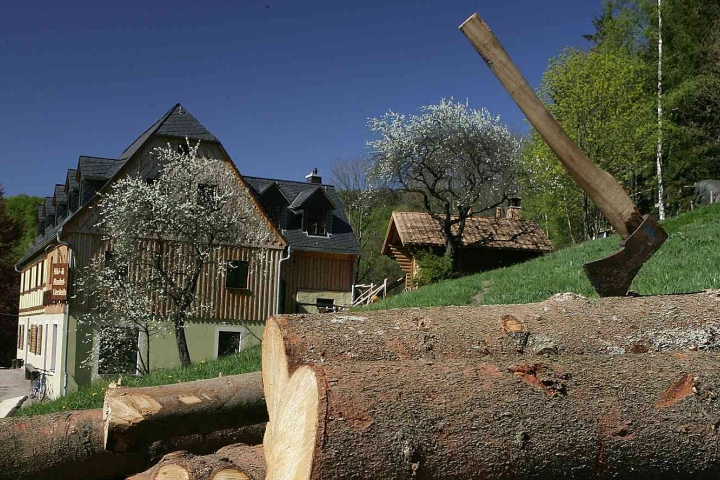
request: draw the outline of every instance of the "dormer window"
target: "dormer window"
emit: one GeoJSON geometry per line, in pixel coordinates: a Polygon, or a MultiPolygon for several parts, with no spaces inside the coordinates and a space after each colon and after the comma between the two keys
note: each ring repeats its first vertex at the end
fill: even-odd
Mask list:
{"type": "Polygon", "coordinates": [[[304,211],[305,219],[306,234],[314,236],[327,236],[327,212],[323,210],[314,209],[310,209],[304,211]]]}

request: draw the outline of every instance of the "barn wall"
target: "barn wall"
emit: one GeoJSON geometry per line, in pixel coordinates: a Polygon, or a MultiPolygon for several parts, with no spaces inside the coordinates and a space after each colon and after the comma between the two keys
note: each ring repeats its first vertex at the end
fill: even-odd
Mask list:
{"type": "Polygon", "coordinates": [[[322,297],[322,292],[351,292],[354,278],[355,255],[345,255],[296,251],[292,251],[290,258],[282,264],[282,278],[284,282],[285,299],[283,312],[288,313],[293,313],[297,312],[296,302],[298,291],[303,290],[312,290],[317,292],[318,296],[322,297]]]}

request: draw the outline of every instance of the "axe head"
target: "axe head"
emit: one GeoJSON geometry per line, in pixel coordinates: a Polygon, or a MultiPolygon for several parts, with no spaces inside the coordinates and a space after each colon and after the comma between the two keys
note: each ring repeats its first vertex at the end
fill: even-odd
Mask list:
{"type": "Polygon", "coordinates": [[[652,216],[644,215],[643,220],[639,227],[626,238],[620,245],[620,249],[615,253],[600,260],[585,264],[584,268],[587,276],[600,297],[617,296],[625,296],[627,293],[634,278],[644,264],[667,239],[667,234],[652,216]]]}

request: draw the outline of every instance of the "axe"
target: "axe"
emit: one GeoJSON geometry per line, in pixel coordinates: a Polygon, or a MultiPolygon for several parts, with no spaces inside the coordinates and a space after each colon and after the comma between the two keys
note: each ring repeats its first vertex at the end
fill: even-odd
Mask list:
{"type": "Polygon", "coordinates": [[[634,203],[614,177],[597,166],[568,136],[543,105],[488,26],[477,14],[474,14],[459,27],[547,144],[558,157],[570,175],[595,203],[606,218],[623,239],[617,252],[605,258],[584,265],[585,272],[594,288],[601,297],[626,295],[633,280],[643,265],[667,238],[667,234],[652,216],[641,214],[634,203]]]}

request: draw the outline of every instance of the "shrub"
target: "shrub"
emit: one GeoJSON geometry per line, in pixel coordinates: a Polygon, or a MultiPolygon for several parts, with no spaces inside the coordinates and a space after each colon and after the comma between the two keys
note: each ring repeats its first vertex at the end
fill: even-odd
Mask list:
{"type": "Polygon", "coordinates": [[[419,264],[419,268],[415,278],[416,281],[419,286],[427,285],[452,278],[456,277],[453,267],[453,262],[451,257],[447,253],[441,256],[435,255],[432,251],[428,250],[419,252],[416,257],[419,264]]]}

